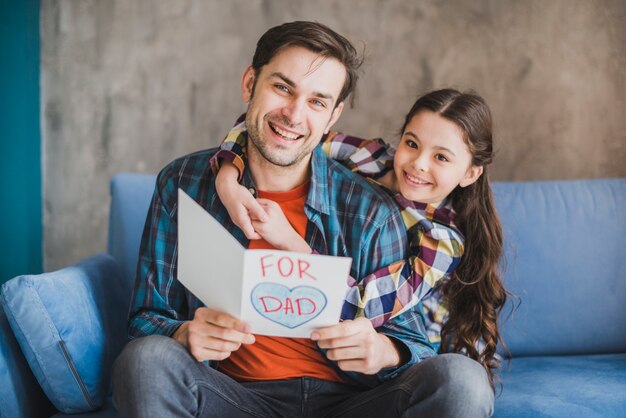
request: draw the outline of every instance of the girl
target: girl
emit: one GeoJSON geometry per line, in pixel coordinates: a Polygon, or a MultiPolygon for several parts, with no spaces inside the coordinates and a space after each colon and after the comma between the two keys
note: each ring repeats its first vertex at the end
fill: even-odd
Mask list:
{"type": "MultiPolygon", "coordinates": [[[[381,140],[366,140],[331,132],[322,141],[322,147],[329,156],[387,189],[400,207],[407,230],[410,256],[407,260],[400,261],[371,274],[358,282],[350,277],[350,289],[341,317],[346,319],[362,316],[369,318],[375,327],[422,302],[426,315],[427,334],[435,346],[441,341],[440,351],[463,353],[482,364],[493,383],[493,369],[499,366],[496,351],[500,335],[498,327],[498,316],[506,301],[506,293],[497,269],[502,252],[502,234],[486,172],[493,157],[491,112],[483,98],[473,93],[461,93],[451,88],[428,93],[417,100],[405,118],[399,145],[395,151],[381,140]]],[[[237,175],[243,171],[245,143],[245,135],[226,139],[212,161],[217,170],[217,161],[226,162],[218,174],[216,182],[219,195],[234,222],[252,239],[262,237],[277,248],[295,251],[312,251],[304,239],[291,227],[275,202],[261,199],[255,200],[246,189],[236,183],[237,175]]]]}

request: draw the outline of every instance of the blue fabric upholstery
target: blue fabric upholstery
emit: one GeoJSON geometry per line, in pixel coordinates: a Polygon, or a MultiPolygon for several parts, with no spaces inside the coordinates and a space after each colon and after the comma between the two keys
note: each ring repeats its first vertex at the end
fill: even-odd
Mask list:
{"type": "Polygon", "coordinates": [[[111,395],[104,401],[104,405],[96,411],[82,414],[73,414],[69,415],[60,413],[53,415],[53,418],[60,418],[64,417],[69,418],[118,418],[119,415],[112,402],[111,395]]]}
{"type": "Polygon", "coordinates": [[[7,320],[4,310],[0,305],[0,418],[23,418],[41,416],[48,416],[55,410],[41,389],[35,377],[32,373],[20,349],[7,320]]]}
{"type": "Polygon", "coordinates": [[[4,284],[2,291],[2,302],[12,329],[26,359],[43,390],[57,409],[66,413],[75,413],[95,410],[101,406],[110,388],[110,365],[126,342],[126,318],[130,292],[130,287],[121,283],[115,261],[108,255],[102,254],[90,258],[77,265],[54,272],[33,276],[20,276],[4,284]]]}
{"type": "Polygon", "coordinates": [[[495,200],[504,225],[507,266],[505,281],[507,288],[521,299],[520,307],[504,325],[504,339],[513,356],[566,354],[626,353],[626,258],[623,253],[626,246],[626,179],[593,180],[505,183],[495,183],[494,188],[495,200]]]}
{"type": "Polygon", "coordinates": [[[120,267],[123,279],[133,283],[136,272],[139,247],[148,209],[155,186],[156,176],[152,175],[129,173],[122,173],[113,177],[111,181],[111,204],[109,224],[109,230],[108,253],[112,255],[120,267]]]}
{"type": "Polygon", "coordinates": [[[499,418],[527,418],[550,417],[585,418],[622,418],[626,416],[626,354],[567,356],[514,358],[511,362],[510,366],[502,372],[504,387],[502,394],[497,398],[494,417],[499,418]]]}

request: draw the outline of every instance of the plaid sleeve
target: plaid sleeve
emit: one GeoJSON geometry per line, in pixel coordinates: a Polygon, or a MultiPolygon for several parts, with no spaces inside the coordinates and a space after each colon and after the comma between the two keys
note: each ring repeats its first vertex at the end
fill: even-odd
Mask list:
{"type": "Polygon", "coordinates": [[[351,288],[347,298],[348,307],[343,309],[351,309],[355,317],[364,316],[370,319],[375,327],[379,327],[392,318],[415,306],[421,301],[454,270],[460,261],[463,251],[463,244],[459,234],[453,229],[440,225],[423,217],[418,223],[409,230],[411,255],[408,259],[396,262],[368,275],[355,286],[351,288]]]}
{"type": "MultiPolygon", "coordinates": [[[[210,160],[211,169],[215,175],[217,174],[221,160],[229,162],[235,166],[239,172],[239,176],[238,181],[240,181],[245,168],[245,153],[247,142],[247,137],[241,133],[245,131],[245,122],[241,122],[233,128],[220,145],[220,149],[216,152],[210,160]]],[[[241,116],[238,121],[242,120],[241,116]]]]}
{"type": "MultiPolygon", "coordinates": [[[[322,149],[326,155],[335,160],[340,162],[354,172],[366,175],[374,175],[384,172],[393,167],[393,158],[395,150],[381,139],[364,139],[332,131],[324,136],[321,142],[322,149]]],[[[238,169],[240,178],[245,168],[245,152],[247,141],[246,136],[240,135],[240,131],[232,130],[220,145],[220,149],[210,160],[212,171],[217,174],[221,160],[230,162],[238,169]]]]}
{"type": "Polygon", "coordinates": [[[365,139],[336,132],[331,131],[328,135],[323,138],[321,143],[322,149],[326,155],[335,160],[340,162],[352,171],[365,175],[374,175],[388,170],[393,167],[393,158],[395,151],[391,146],[379,138],[375,139],[365,139]]]}
{"type": "Polygon", "coordinates": [[[157,187],[152,199],[142,237],[136,278],[129,316],[129,335],[130,339],[154,334],[171,335],[187,318],[187,310],[184,287],[176,280],[177,242],[176,231],[177,227],[175,213],[175,186],[173,181],[163,186],[163,171],[157,180],[157,187]]]}

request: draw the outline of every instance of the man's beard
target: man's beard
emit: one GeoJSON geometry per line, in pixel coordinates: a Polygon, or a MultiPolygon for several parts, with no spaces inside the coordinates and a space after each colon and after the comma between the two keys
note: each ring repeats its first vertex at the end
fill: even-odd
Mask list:
{"type": "MultiPolygon", "coordinates": [[[[289,167],[295,165],[312,153],[314,147],[306,147],[299,149],[295,155],[288,150],[284,150],[279,147],[272,147],[269,139],[263,137],[263,131],[262,126],[257,126],[254,120],[251,120],[253,116],[248,112],[246,116],[246,123],[248,134],[249,145],[254,147],[263,158],[274,165],[282,167],[289,167]]],[[[288,127],[292,126],[288,120],[277,117],[272,117],[269,115],[264,115],[263,119],[263,123],[267,123],[274,120],[288,127]]],[[[300,138],[294,141],[306,141],[310,133],[300,138]]]]}

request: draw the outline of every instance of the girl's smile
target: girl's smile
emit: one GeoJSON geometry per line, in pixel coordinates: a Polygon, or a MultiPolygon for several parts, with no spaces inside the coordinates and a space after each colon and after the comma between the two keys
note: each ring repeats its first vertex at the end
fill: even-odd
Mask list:
{"type": "Polygon", "coordinates": [[[407,183],[411,186],[419,187],[420,186],[426,186],[432,184],[431,182],[424,180],[418,176],[416,176],[412,175],[405,171],[404,173],[404,177],[407,183]]]}

